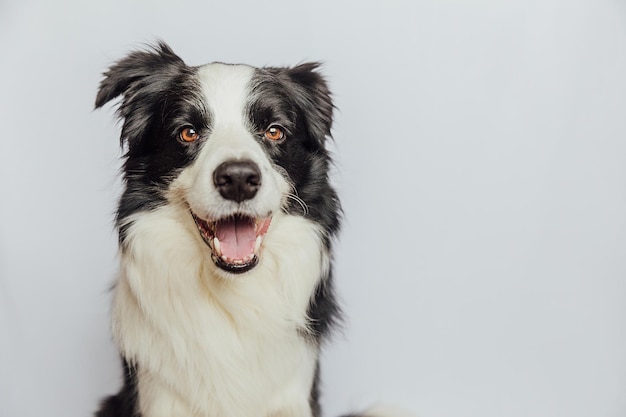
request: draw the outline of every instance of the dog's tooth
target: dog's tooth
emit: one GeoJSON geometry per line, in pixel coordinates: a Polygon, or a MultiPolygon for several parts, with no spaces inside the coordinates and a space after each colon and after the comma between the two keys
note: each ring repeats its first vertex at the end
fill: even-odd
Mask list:
{"type": "Polygon", "coordinates": [[[219,239],[216,237],[214,237],[213,240],[213,246],[217,256],[221,256],[222,254],[221,249],[221,245],[219,239]]]}
{"type": "Polygon", "coordinates": [[[262,236],[257,236],[256,240],[255,241],[254,251],[252,251],[256,254],[259,250],[262,242],[262,236]]]}

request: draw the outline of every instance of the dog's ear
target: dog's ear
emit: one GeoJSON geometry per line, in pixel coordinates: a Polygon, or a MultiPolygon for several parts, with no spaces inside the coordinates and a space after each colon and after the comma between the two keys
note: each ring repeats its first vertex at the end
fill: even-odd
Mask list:
{"type": "Polygon", "coordinates": [[[279,78],[287,81],[291,96],[306,115],[306,121],[309,132],[322,147],[326,139],[331,133],[334,106],[329,88],[326,81],[319,71],[321,64],[317,62],[310,62],[301,64],[291,68],[272,68],[271,71],[279,78]]]}
{"type": "Polygon", "coordinates": [[[158,102],[160,93],[165,90],[170,81],[175,75],[180,74],[182,68],[186,67],[182,59],[175,54],[168,45],[162,42],[147,50],[137,51],[131,53],[111,66],[104,74],[104,78],[100,83],[94,107],[98,109],[117,97],[123,96],[116,113],[124,121],[122,129],[121,142],[128,141],[130,146],[139,141],[150,123],[158,102]]]}

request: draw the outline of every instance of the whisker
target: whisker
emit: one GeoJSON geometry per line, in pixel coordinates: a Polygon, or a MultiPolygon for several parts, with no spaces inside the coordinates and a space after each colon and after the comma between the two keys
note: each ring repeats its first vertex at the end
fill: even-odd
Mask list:
{"type": "MultiPolygon", "coordinates": [[[[287,180],[290,190],[286,195],[287,200],[291,200],[297,203],[302,209],[304,215],[309,215],[309,209],[305,201],[300,198],[297,194],[297,190],[294,184],[289,180],[289,176],[286,170],[282,166],[275,165],[274,168],[283,175],[283,177],[287,180]]],[[[281,209],[287,214],[287,207],[285,206],[281,209]]]]}
{"type": "Polygon", "coordinates": [[[299,204],[302,209],[304,214],[307,215],[309,214],[309,209],[306,203],[298,196],[294,193],[287,193],[287,198],[292,200],[299,204]]]}

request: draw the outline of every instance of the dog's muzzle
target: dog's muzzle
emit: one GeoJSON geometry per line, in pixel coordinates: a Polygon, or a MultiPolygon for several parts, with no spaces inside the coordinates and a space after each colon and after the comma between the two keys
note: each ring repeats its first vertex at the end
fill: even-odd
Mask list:
{"type": "MultiPolygon", "coordinates": [[[[201,218],[192,212],[193,218],[202,238],[211,250],[212,258],[217,267],[228,272],[235,273],[243,273],[249,271],[257,265],[262,241],[268,229],[272,219],[271,215],[261,218],[257,218],[237,211],[232,214],[213,220],[201,218]]],[[[261,172],[257,164],[248,160],[231,160],[222,163],[215,170],[213,174],[213,182],[220,195],[226,200],[239,203],[254,199],[262,183],[262,177],[261,172]]]]}

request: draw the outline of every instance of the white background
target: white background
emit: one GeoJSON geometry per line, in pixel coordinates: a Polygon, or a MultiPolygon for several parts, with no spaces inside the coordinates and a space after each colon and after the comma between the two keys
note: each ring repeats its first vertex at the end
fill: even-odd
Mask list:
{"type": "Polygon", "coordinates": [[[334,132],[338,183],[346,210],[346,222],[337,253],[337,281],[348,318],[345,329],[325,351],[323,363],[325,417],[332,417],[379,402],[404,406],[424,417],[624,417],[626,411],[626,4],[617,0],[463,1],[459,0],[353,1],[120,1],[0,1],[0,417],[89,417],[99,398],[118,389],[120,372],[108,328],[109,287],[115,274],[116,240],[112,224],[118,190],[118,128],[110,108],[92,112],[97,85],[107,65],[141,43],[163,38],[192,66],[215,60],[263,65],[290,65],[309,60],[323,60],[338,108],[334,132]]]}

